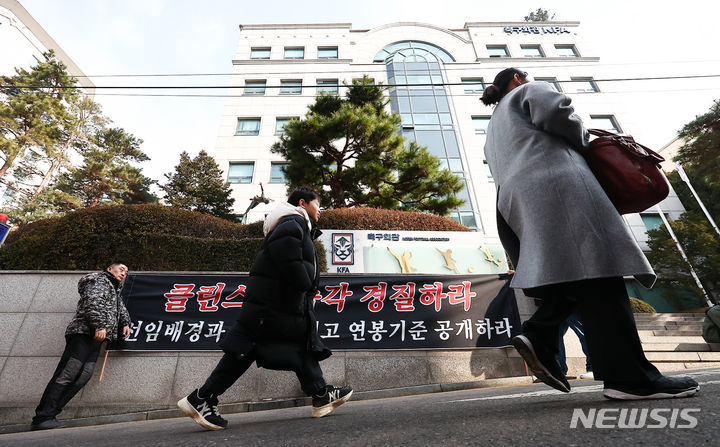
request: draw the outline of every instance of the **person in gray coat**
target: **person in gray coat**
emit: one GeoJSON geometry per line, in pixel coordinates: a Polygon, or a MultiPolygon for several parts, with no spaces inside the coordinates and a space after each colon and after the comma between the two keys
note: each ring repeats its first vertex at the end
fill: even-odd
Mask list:
{"type": "Polygon", "coordinates": [[[692,378],[664,377],[645,357],[636,328],[623,278],[631,275],[646,287],[651,288],[657,277],[623,221],[589,168],[584,156],[588,149],[589,135],[572,107],[570,98],[556,91],[547,82],[529,82],[526,73],[513,67],[500,72],[481,98],[485,105],[496,104],[489,124],[484,152],[497,189],[497,220],[499,236],[515,268],[511,286],[523,289],[526,295],[540,298],[540,306],[534,315],[523,324],[523,334],[513,338],[512,343],[539,379],[558,390],[569,392],[570,387],[557,362],[559,327],[577,309],[584,327],[595,379],[604,381],[604,397],[616,399],[642,399],[689,396],[697,392],[698,384],[692,378]]]}

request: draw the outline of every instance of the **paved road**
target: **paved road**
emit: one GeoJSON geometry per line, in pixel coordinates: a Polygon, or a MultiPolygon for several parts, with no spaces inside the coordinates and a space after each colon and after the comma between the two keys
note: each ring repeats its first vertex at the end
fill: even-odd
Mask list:
{"type": "Polygon", "coordinates": [[[701,390],[696,397],[684,399],[626,402],[610,401],[602,397],[602,384],[592,381],[572,381],[573,392],[565,395],[541,384],[440,393],[408,397],[349,402],[325,418],[311,419],[309,407],[294,408],[227,415],[229,428],[222,431],[204,431],[188,418],[113,424],[0,435],[0,446],[114,446],[133,447],[156,446],[349,446],[424,446],[437,445],[458,446],[593,445],[708,446],[720,444],[720,368],[690,372],[701,383],[701,390]],[[618,424],[641,421],[643,413],[647,416],[641,428],[617,428],[618,424]],[[574,412],[576,428],[571,428],[574,412]],[[663,424],[666,428],[651,428],[663,424]]]}

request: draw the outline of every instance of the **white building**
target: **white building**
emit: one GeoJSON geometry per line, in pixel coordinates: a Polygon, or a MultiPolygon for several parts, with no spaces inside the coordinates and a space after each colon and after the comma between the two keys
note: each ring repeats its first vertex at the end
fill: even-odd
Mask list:
{"type": "MultiPolygon", "coordinates": [[[[464,206],[452,213],[452,218],[491,238],[496,238],[495,213],[495,187],[484,159],[485,130],[493,109],[479,102],[484,85],[491,82],[499,70],[512,66],[525,70],[536,80],[546,80],[573,98],[574,107],[587,126],[632,134],[633,126],[644,117],[631,115],[620,95],[603,94],[603,90],[611,87],[603,79],[617,78],[623,67],[602,65],[590,42],[603,36],[587,36],[582,33],[579,22],[509,23],[471,22],[456,30],[422,23],[393,23],[366,30],[355,30],[350,23],[241,25],[239,45],[233,62],[232,93],[225,106],[214,156],[232,186],[236,212],[243,213],[263,183],[265,195],[277,201],[286,198],[286,188],[281,169],[284,160],[269,151],[288,119],[303,117],[318,91],[344,92],[343,84],[366,75],[389,87],[390,108],[403,116],[402,133],[408,139],[415,140],[441,159],[446,166],[465,180],[464,206]]],[[[635,237],[644,245],[646,227],[656,225],[660,219],[654,209],[645,213],[626,216],[626,220],[635,237]]],[[[661,206],[670,218],[676,218],[684,210],[673,192],[661,206]]],[[[248,222],[262,220],[273,206],[273,202],[256,207],[248,213],[248,222]]]]}
{"type": "MultiPolygon", "coordinates": [[[[61,61],[67,68],[68,72],[76,76],[78,83],[83,89],[84,93],[91,96],[94,94],[94,84],[89,80],[75,63],[49,35],[17,0],[0,0],[0,75],[12,76],[16,73],[14,68],[22,68],[28,70],[39,61],[44,60],[43,53],[53,50],[57,59],[61,61]]],[[[7,190],[5,184],[0,183],[0,206],[12,200],[14,195],[11,190],[7,190]]],[[[33,179],[22,177],[13,180],[21,180],[25,183],[32,183],[33,179]]],[[[32,158],[32,151],[27,151],[26,156],[32,158]]],[[[14,176],[13,171],[9,170],[7,175],[14,176]]]]}

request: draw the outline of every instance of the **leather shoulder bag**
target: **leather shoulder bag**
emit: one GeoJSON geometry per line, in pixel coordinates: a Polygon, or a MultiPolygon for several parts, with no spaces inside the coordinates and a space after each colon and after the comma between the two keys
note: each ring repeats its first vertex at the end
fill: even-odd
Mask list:
{"type": "Polygon", "coordinates": [[[638,143],[630,136],[624,136],[598,129],[588,129],[589,133],[597,137],[590,142],[589,149],[586,159],[593,173],[620,214],[625,214],[641,212],[658,203],[667,197],[669,193],[668,183],[659,165],[665,159],[657,153],[638,143]]]}

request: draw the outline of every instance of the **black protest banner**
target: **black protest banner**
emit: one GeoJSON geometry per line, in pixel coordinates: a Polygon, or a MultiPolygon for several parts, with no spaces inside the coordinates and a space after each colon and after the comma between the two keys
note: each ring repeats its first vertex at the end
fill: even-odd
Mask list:
{"type": "MultiPolygon", "coordinates": [[[[318,334],[329,348],[342,350],[417,349],[447,349],[508,346],[510,338],[520,332],[520,321],[515,298],[506,275],[489,275],[322,275],[315,301],[318,334]]],[[[242,309],[242,302],[248,277],[244,275],[206,274],[172,275],[131,274],[123,289],[123,296],[133,321],[130,338],[112,343],[111,350],[173,351],[188,350],[218,350],[217,343],[230,328],[242,309]]]]}

